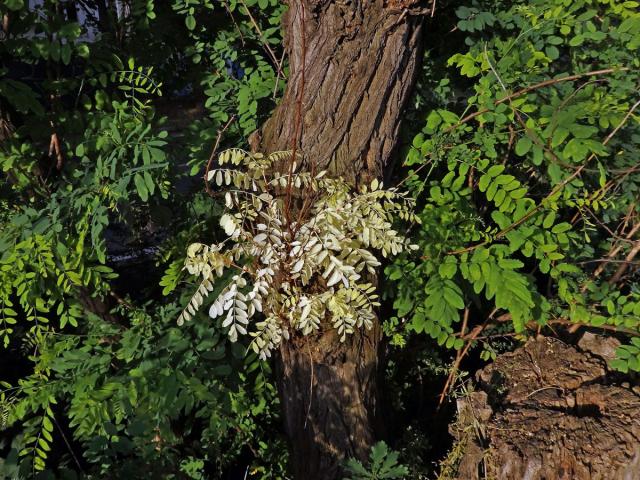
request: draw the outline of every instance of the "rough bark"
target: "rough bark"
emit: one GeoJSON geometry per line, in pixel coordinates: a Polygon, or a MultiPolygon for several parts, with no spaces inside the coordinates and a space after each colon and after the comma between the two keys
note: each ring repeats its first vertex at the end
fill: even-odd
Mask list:
{"type": "MultiPolygon", "coordinates": [[[[417,68],[422,20],[407,10],[414,2],[356,1],[299,0],[290,2],[290,8],[284,18],[285,46],[290,64],[290,73],[284,97],[272,116],[251,139],[252,148],[267,152],[292,149],[294,138],[298,140],[296,151],[302,155],[307,168],[324,169],[355,184],[381,177],[391,158],[398,136],[401,114],[413,84],[417,68]]],[[[343,344],[331,329],[314,337],[296,338],[282,345],[279,363],[279,387],[286,429],[291,441],[293,474],[295,479],[326,480],[341,478],[341,466],[345,457],[365,458],[374,440],[377,390],[376,383],[380,330],[377,324],[372,330],[357,333],[343,344]]]]}
{"type": "Polygon", "coordinates": [[[292,2],[284,19],[285,45],[290,63],[290,74],[283,100],[263,127],[261,145],[271,150],[289,150],[296,135],[298,100],[300,93],[302,118],[299,147],[308,162],[312,162],[320,169],[328,168],[332,173],[357,181],[364,173],[369,177],[381,177],[397,142],[401,115],[415,78],[421,32],[421,18],[411,14],[409,9],[416,0],[385,2],[381,0],[351,1],[306,0],[292,2]]]}
{"type": "Polygon", "coordinates": [[[378,363],[377,359],[380,333],[377,327],[369,331],[354,334],[343,345],[335,333],[330,331],[315,337],[282,344],[279,368],[279,387],[285,422],[285,427],[291,441],[293,474],[295,479],[341,479],[341,464],[345,457],[365,458],[374,441],[377,403],[376,375],[378,363]]]}
{"type": "Polygon", "coordinates": [[[543,337],[533,340],[514,352],[500,356],[494,363],[477,374],[480,389],[459,402],[460,423],[451,432],[465,443],[456,478],[467,480],[485,478],[541,480],[546,479],[571,480],[630,480],[640,478],[640,386],[617,381],[617,375],[607,369],[607,360],[613,357],[617,341],[611,338],[604,339],[587,333],[575,348],[555,339],[543,337]]]}

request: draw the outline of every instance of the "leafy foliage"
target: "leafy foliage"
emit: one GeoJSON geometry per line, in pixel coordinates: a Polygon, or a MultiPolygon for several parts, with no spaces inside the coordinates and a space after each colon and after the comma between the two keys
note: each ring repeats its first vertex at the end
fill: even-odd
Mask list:
{"type": "MultiPolygon", "coordinates": [[[[193,187],[183,172],[202,173],[210,140],[221,123],[239,111],[246,131],[268,112],[284,81],[276,89],[276,68],[265,64],[262,39],[255,33],[253,23],[278,22],[282,7],[272,3],[229,13],[222,4],[208,5],[220,26],[213,35],[202,32],[200,48],[212,54],[195,64],[181,52],[195,39],[185,25],[179,1],[170,3],[138,0],[103,9],[105,2],[32,2],[1,0],[0,16],[4,21],[0,39],[0,176],[0,339],[0,363],[13,367],[2,371],[0,394],[0,440],[5,458],[0,465],[0,478],[76,478],[74,472],[97,478],[183,477],[210,474],[221,475],[241,459],[254,478],[282,478],[288,456],[279,437],[263,443],[263,429],[273,430],[276,419],[277,399],[269,368],[201,323],[178,329],[173,322],[188,292],[179,270],[188,238],[206,233],[219,218],[220,207],[193,187]],[[166,94],[175,101],[196,90],[195,95],[212,95],[206,114],[192,124],[192,133],[180,125],[175,110],[167,109],[166,94]],[[213,67],[221,63],[242,64],[243,73],[213,67]],[[259,88],[262,94],[247,104],[245,94],[259,88]],[[254,47],[237,50],[241,38],[254,47]],[[202,91],[215,83],[218,93],[202,91]],[[188,168],[184,152],[192,152],[188,168]],[[163,267],[168,270],[157,287],[163,267]]],[[[241,141],[244,130],[233,124],[229,132],[234,141],[241,141]]]]}
{"type": "MultiPolygon", "coordinates": [[[[421,225],[412,239],[420,245],[419,257],[404,255],[385,270],[390,279],[398,281],[395,306],[408,332],[426,333],[447,347],[461,349],[483,331],[511,335],[548,325],[572,325],[612,329],[639,336],[637,317],[633,312],[638,293],[633,264],[634,226],[638,223],[637,202],[640,178],[637,171],[638,137],[637,107],[639,16],[634,2],[582,1],[476,2],[457,8],[458,28],[465,33],[463,48],[426,62],[432,72],[435,64],[448,69],[446,77],[434,79],[435,92],[425,113],[424,129],[414,137],[404,164],[410,169],[406,183],[421,206],[421,225]],[[470,323],[460,326],[464,309],[471,313],[470,323]],[[454,91],[469,92],[459,101],[450,100],[454,91]],[[502,329],[503,321],[510,321],[512,332],[502,329]]],[[[622,357],[613,364],[621,369],[634,368],[632,345],[621,350],[622,357]]],[[[490,345],[485,342],[485,358],[492,355],[490,345]]]]}
{"type": "Polygon", "coordinates": [[[211,0],[172,0],[172,8],[183,20],[188,32],[189,40],[184,52],[192,65],[201,67],[202,72],[197,81],[205,97],[204,105],[208,115],[207,120],[194,123],[191,128],[194,139],[187,145],[190,158],[191,174],[199,174],[203,163],[208,157],[210,144],[215,138],[218,128],[229,120],[233,113],[238,119],[230,126],[229,133],[245,139],[260,125],[275,104],[275,100],[282,93],[286,82],[287,66],[276,52],[281,50],[282,39],[280,28],[280,19],[286,6],[278,0],[231,0],[227,2],[215,2],[211,0]],[[220,22],[220,11],[226,12],[226,21],[220,22]],[[218,24],[221,28],[211,29],[212,22],[218,24]]]}
{"type": "Polygon", "coordinates": [[[371,448],[370,457],[370,464],[367,469],[359,461],[351,459],[347,463],[347,469],[351,475],[347,480],[371,480],[400,479],[405,478],[408,473],[408,469],[404,466],[398,463],[398,453],[390,450],[384,442],[379,442],[371,448]]]}
{"type": "Polygon", "coordinates": [[[336,330],[342,341],[357,328],[371,328],[375,317],[374,308],[379,305],[373,284],[361,281],[368,274],[373,275],[380,263],[370,250],[379,250],[384,257],[394,256],[410,247],[409,242],[391,228],[396,218],[418,221],[411,211],[412,201],[392,190],[384,190],[377,180],[355,193],[343,180],[327,178],[325,170],[317,173],[298,171],[291,153],[279,152],[266,155],[234,149],[222,152],[218,159],[219,167],[207,173],[208,179],[225,190],[225,205],[236,213],[225,213],[219,221],[233,246],[225,248],[224,242],[209,246],[198,243],[189,246],[185,265],[188,272],[202,277],[202,283],[187,307],[177,319],[180,326],[198,310],[214,286],[215,277],[222,277],[226,267],[234,268],[236,273],[211,305],[209,316],[215,319],[226,314],[222,327],[227,328],[232,343],[238,340],[238,334],[247,334],[249,319],[262,312],[264,319],[256,323],[251,347],[263,360],[295,331],[307,336],[318,331],[325,320],[336,330]],[[279,173],[274,165],[284,159],[293,162],[287,173],[279,173]],[[291,211],[291,200],[300,196],[304,203],[297,213],[291,211]]]}
{"type": "MultiPolygon", "coordinates": [[[[406,130],[412,137],[406,152],[407,179],[400,181],[410,199],[375,183],[362,192],[313,171],[271,172],[272,160],[291,161],[291,153],[264,156],[231,149],[208,175],[214,199],[204,193],[200,181],[218,132],[232,117],[222,145],[242,145],[275,105],[289,75],[279,23],[286,6],[278,0],[46,1],[0,0],[0,333],[0,375],[0,478],[225,478],[286,479],[287,449],[280,431],[279,406],[270,363],[262,360],[287,336],[312,334],[321,328],[339,328],[342,338],[370,321],[373,307],[389,298],[399,314],[383,325],[392,340],[394,408],[418,424],[423,374],[441,375],[444,351],[433,347],[435,342],[460,351],[481,344],[484,360],[534,328],[577,326],[617,333],[626,339],[612,365],[623,372],[640,370],[638,263],[638,87],[640,19],[635,1],[591,0],[438,2],[434,24],[444,34],[431,37],[406,130]],[[368,275],[383,262],[394,286],[378,296],[368,275]],[[405,235],[392,223],[399,218],[412,226],[405,235]],[[196,310],[213,301],[212,319],[196,310]]],[[[384,444],[375,446],[369,467],[350,461],[351,478],[401,478],[408,475],[384,444]]],[[[417,429],[402,453],[419,463],[427,444],[417,429]]]]}

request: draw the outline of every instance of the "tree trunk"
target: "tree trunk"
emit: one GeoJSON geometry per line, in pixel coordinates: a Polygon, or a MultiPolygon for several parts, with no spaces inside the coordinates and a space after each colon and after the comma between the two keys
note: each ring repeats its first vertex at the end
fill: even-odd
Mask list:
{"type": "MultiPolygon", "coordinates": [[[[354,1],[294,0],[284,18],[285,46],[290,62],[290,75],[283,99],[263,128],[252,137],[252,148],[267,152],[291,149],[297,138],[296,151],[302,155],[306,166],[328,170],[332,175],[341,176],[354,184],[382,176],[396,146],[402,112],[414,81],[420,54],[421,18],[407,10],[415,1],[354,1]]],[[[374,423],[378,415],[376,383],[380,329],[377,323],[372,330],[355,334],[343,344],[330,329],[313,337],[295,338],[282,345],[278,368],[278,380],[286,430],[292,445],[292,469],[295,479],[328,480],[341,478],[341,466],[345,457],[365,458],[374,440],[374,423]]]]}

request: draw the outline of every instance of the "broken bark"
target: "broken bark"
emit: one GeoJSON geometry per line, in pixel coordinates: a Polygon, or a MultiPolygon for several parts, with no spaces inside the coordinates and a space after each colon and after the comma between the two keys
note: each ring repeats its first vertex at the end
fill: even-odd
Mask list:
{"type": "Polygon", "coordinates": [[[494,363],[479,372],[477,378],[480,389],[458,403],[460,421],[451,431],[461,441],[471,430],[473,439],[468,443],[458,466],[457,478],[461,480],[496,478],[503,480],[537,480],[548,479],[571,480],[630,480],[640,478],[640,385],[620,382],[617,374],[608,370],[606,361],[614,355],[617,340],[610,338],[604,339],[587,332],[576,348],[555,339],[543,337],[532,340],[516,351],[499,356],[494,363]]]}

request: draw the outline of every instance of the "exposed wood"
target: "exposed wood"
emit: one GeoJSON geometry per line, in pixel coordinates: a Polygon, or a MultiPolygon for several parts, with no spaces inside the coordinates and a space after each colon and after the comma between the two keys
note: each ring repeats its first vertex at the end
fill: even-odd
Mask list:
{"type": "Polygon", "coordinates": [[[633,260],[640,251],[640,240],[637,240],[633,245],[631,249],[626,256],[624,262],[620,264],[613,276],[609,279],[609,283],[613,285],[620,281],[630,265],[632,264],[633,260]]]}
{"type": "Polygon", "coordinates": [[[477,375],[480,389],[458,403],[461,422],[451,430],[460,440],[470,431],[475,431],[475,439],[465,445],[465,453],[460,460],[456,479],[464,480],[498,478],[502,480],[540,480],[547,479],[570,480],[623,480],[640,478],[640,386],[629,383],[620,383],[607,367],[607,361],[614,357],[618,341],[610,337],[606,339],[587,332],[575,348],[556,339],[540,337],[513,352],[502,355],[477,375]]]}

